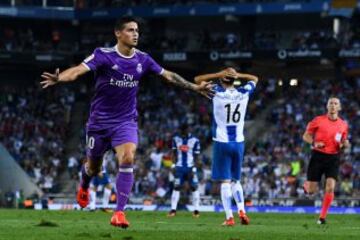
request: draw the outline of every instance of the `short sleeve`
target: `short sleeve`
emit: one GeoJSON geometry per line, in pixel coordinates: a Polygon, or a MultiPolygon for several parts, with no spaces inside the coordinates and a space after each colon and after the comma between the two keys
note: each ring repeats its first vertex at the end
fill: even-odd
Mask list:
{"type": "Polygon", "coordinates": [[[200,154],[201,149],[199,140],[197,140],[194,146],[194,153],[196,154],[200,154]]]}
{"type": "Polygon", "coordinates": [[[147,72],[152,73],[159,75],[161,75],[163,73],[164,69],[149,55],[147,55],[147,60],[146,62],[147,72]]]}
{"type": "Polygon", "coordinates": [[[315,133],[318,127],[318,118],[314,118],[313,120],[308,123],[306,130],[306,132],[312,135],[315,133]]]}
{"type": "Polygon", "coordinates": [[[82,64],[87,68],[92,71],[96,71],[103,65],[104,61],[104,56],[102,52],[98,47],[97,49],[95,49],[93,53],[89,56],[83,60],[82,64]]]}
{"type": "Polygon", "coordinates": [[[238,88],[236,89],[240,92],[244,94],[248,93],[250,95],[253,93],[256,87],[256,83],[253,81],[248,81],[245,85],[238,88]]]}

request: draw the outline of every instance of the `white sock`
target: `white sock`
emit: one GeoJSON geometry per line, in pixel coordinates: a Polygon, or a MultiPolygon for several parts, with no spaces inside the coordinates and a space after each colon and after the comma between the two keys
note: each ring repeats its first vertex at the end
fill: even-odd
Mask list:
{"type": "Polygon", "coordinates": [[[197,211],[199,210],[200,200],[200,194],[199,190],[195,190],[197,191],[194,191],[192,195],[193,197],[193,202],[194,210],[198,210],[197,211]]]}
{"type": "Polygon", "coordinates": [[[231,187],[230,183],[222,183],[221,186],[221,198],[226,216],[226,219],[232,218],[233,217],[232,208],[231,210],[232,200],[232,196],[231,187]]]}
{"type": "Polygon", "coordinates": [[[173,190],[171,198],[171,210],[175,210],[177,209],[177,205],[180,197],[180,191],[174,190],[173,190]]]}
{"type": "Polygon", "coordinates": [[[90,202],[89,206],[91,210],[95,210],[96,208],[96,192],[92,189],[90,189],[90,202]]]}
{"type": "Polygon", "coordinates": [[[104,190],[102,202],[104,208],[108,208],[110,198],[111,192],[111,190],[107,188],[104,188],[104,190]]]}
{"type": "Polygon", "coordinates": [[[243,211],[245,213],[244,201],[244,197],[242,185],[241,186],[240,181],[236,181],[238,182],[233,182],[231,185],[232,193],[236,203],[238,210],[239,211],[243,211]]]}

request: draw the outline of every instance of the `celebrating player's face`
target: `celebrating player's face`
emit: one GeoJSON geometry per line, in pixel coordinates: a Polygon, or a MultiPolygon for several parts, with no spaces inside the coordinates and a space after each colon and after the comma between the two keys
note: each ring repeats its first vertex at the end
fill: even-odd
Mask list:
{"type": "Polygon", "coordinates": [[[115,34],[118,40],[119,41],[120,41],[125,45],[130,46],[128,47],[133,47],[137,46],[138,42],[139,34],[138,24],[135,22],[130,22],[125,24],[123,29],[115,31],[115,34]]]}
{"type": "Polygon", "coordinates": [[[327,107],[328,113],[332,114],[336,114],[341,110],[341,106],[340,101],[338,98],[331,98],[328,100],[327,107]]]}

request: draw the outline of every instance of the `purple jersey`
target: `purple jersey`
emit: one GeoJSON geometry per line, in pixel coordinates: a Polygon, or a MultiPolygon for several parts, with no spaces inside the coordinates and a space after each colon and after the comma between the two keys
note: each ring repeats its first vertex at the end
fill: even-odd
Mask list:
{"type": "Polygon", "coordinates": [[[95,94],[91,102],[90,116],[88,123],[88,128],[95,130],[110,128],[125,122],[134,120],[137,116],[136,102],[136,98],[139,82],[142,77],[149,73],[162,74],[163,68],[157,64],[148,54],[135,49],[133,56],[125,56],[121,54],[116,46],[111,48],[96,48],[92,55],[91,55],[83,61],[83,65],[95,72],[95,77],[96,83],[95,90],[95,94]]]}

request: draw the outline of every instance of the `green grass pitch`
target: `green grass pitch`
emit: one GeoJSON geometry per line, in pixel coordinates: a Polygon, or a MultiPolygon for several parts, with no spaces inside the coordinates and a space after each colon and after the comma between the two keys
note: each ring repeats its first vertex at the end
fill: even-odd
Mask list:
{"type": "Polygon", "coordinates": [[[279,240],[283,239],[288,240],[308,240],[317,239],[321,240],[342,239],[346,240],[353,239],[360,240],[360,215],[328,215],[328,225],[316,225],[317,216],[302,214],[290,214],[250,213],[251,222],[250,226],[241,226],[238,220],[236,227],[224,227],[220,226],[224,218],[224,213],[202,213],[200,218],[194,219],[189,212],[179,212],[175,218],[167,218],[165,212],[146,212],[130,211],[126,213],[131,224],[130,228],[125,230],[109,225],[111,214],[102,212],[68,211],[0,210],[0,240],[48,240],[67,239],[76,240],[87,239],[108,240],[112,239],[121,240],[197,240],[201,239],[208,240],[279,240]]]}

